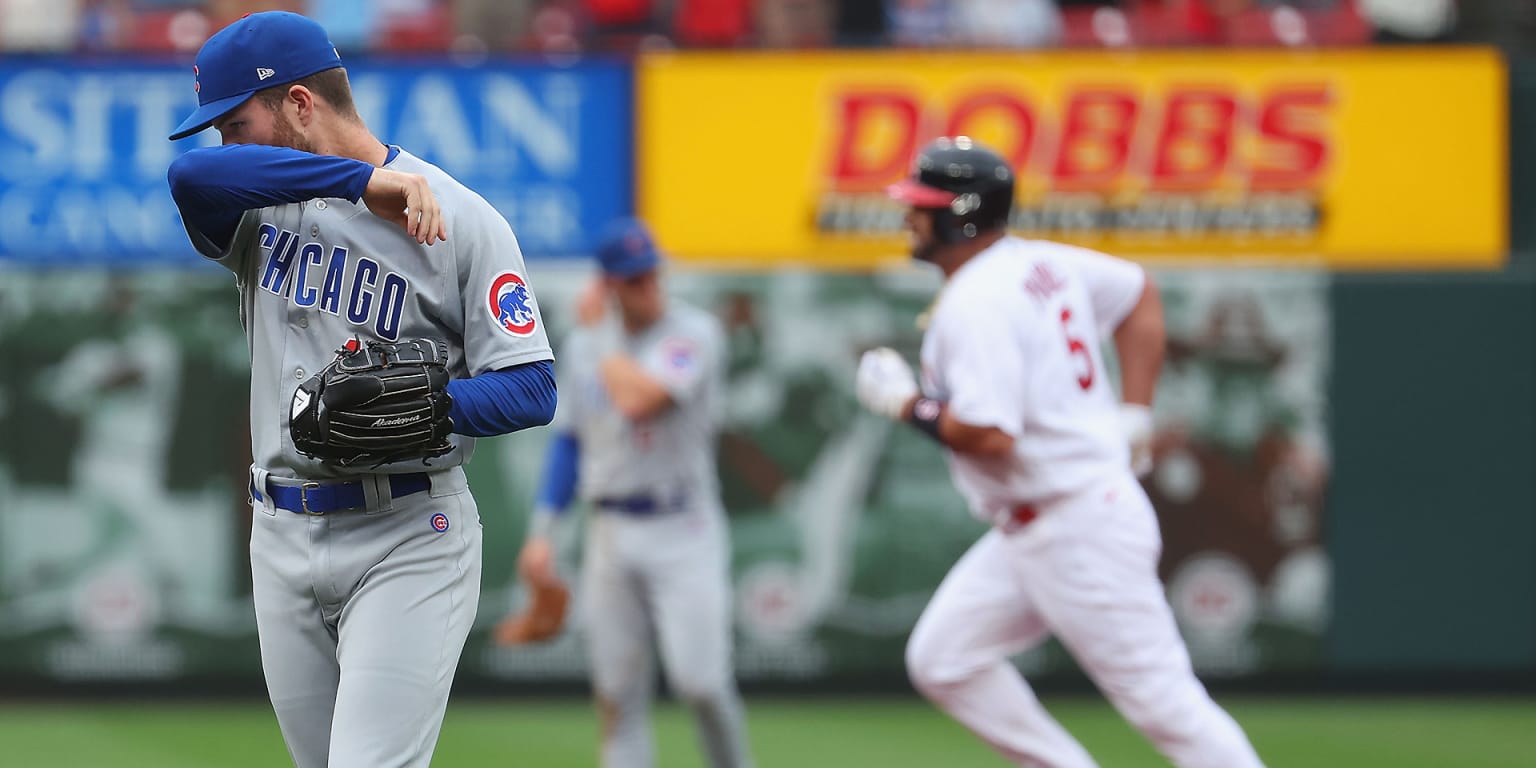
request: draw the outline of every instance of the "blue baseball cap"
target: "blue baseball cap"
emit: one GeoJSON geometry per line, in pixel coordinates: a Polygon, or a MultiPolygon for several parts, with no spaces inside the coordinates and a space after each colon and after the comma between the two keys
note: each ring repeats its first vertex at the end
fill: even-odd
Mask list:
{"type": "Polygon", "coordinates": [[[219,31],[204,43],[195,60],[194,74],[199,106],[168,138],[174,141],[202,131],[219,118],[243,104],[258,90],[295,81],[316,73],[343,66],[338,52],[323,28],[313,20],[290,12],[273,11],[250,14],[219,31]]]}
{"type": "Polygon", "coordinates": [[[596,251],[597,259],[602,270],[606,274],[622,278],[633,277],[658,268],[661,260],[660,255],[648,229],[644,223],[634,218],[622,218],[612,222],[605,228],[596,251]]]}

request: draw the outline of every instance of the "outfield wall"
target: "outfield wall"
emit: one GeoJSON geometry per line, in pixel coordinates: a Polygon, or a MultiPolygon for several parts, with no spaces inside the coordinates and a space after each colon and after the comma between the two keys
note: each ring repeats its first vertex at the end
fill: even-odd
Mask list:
{"type": "MultiPolygon", "coordinates": [[[[933,445],[860,412],[851,390],[859,350],[886,343],[915,355],[917,317],[938,285],[933,275],[906,269],[890,232],[825,229],[827,221],[890,222],[878,215],[826,219],[815,212],[852,204],[900,166],[883,162],[938,120],[995,136],[1036,168],[1021,232],[1073,222],[1075,238],[1144,260],[1165,289],[1171,345],[1157,410],[1158,468],[1147,482],[1165,530],[1163,575],[1197,665],[1210,680],[1319,685],[1341,680],[1536,681],[1536,359],[1536,228],[1525,215],[1536,175],[1529,147],[1536,66],[1506,67],[1487,51],[1306,55],[1180,55],[1108,60],[1079,54],[937,58],[928,68],[894,76],[878,56],[734,57],[720,70],[709,57],[643,60],[638,77],[622,62],[573,67],[358,64],[359,102],[384,137],[420,150],[486,193],[517,226],[553,337],[567,330],[592,231],[609,216],[637,210],[656,219],[680,295],[719,314],[731,332],[730,398],[719,456],[733,539],[738,673],[751,684],[901,685],[901,644],[933,586],[981,529],[965,515],[933,445]],[[804,163],[750,128],[753,100],[721,98],[706,118],[688,119],[687,91],[717,73],[772,80],[806,125],[804,163]],[[1263,231],[1233,229],[1249,210],[1280,193],[1315,213],[1263,231]],[[1175,198],[1228,228],[1148,228],[1152,210],[1175,198]],[[745,218],[732,228],[688,201],[733,202],[745,218]],[[774,162],[756,170],[730,159],[731,136],[774,162]],[[957,106],[944,99],[969,87],[976,98],[957,106]],[[1449,92],[1466,102],[1455,112],[1440,107],[1449,92]]],[[[0,344],[0,688],[204,682],[247,688],[259,680],[245,547],[246,357],[229,276],[189,253],[160,178],[177,146],[160,139],[191,99],[179,67],[145,62],[89,64],[49,59],[0,61],[0,203],[0,344]]],[[[538,431],[483,442],[469,471],[484,517],[487,551],[481,615],[464,654],[463,682],[497,690],[584,679],[582,623],[549,647],[515,653],[487,645],[489,624],[521,599],[511,572],[547,436],[538,431]]],[[[1042,681],[1076,679],[1070,659],[1052,643],[1018,662],[1042,681]]]]}

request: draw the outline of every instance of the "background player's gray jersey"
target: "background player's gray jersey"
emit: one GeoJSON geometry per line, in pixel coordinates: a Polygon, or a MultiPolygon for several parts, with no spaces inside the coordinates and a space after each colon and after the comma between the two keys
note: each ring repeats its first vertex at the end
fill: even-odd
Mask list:
{"type": "Polygon", "coordinates": [[[567,385],[556,414],[556,428],[577,433],[581,448],[579,495],[584,499],[646,495],[665,500],[678,500],[689,505],[719,505],[714,448],[724,382],[724,333],[717,319],[703,310],[672,300],[662,318],[637,336],[626,335],[620,319],[611,313],[600,325],[574,330],[562,352],[558,378],[567,385]],[[620,351],[636,360],[668,390],[674,405],[656,417],[642,422],[631,422],[613,407],[597,375],[604,350],[620,351]]]}
{"type": "MultiPolygon", "coordinates": [[[[340,199],[320,199],[247,211],[227,252],[190,227],[191,240],[204,255],[221,262],[235,274],[241,293],[241,319],[251,343],[251,415],[254,464],[278,475],[320,478],[346,473],[296,453],[288,431],[290,401],[297,386],[325,366],[349,338],[397,340],[424,336],[448,343],[451,375],[458,378],[553,357],[523,259],[507,223],[484,199],[432,165],[402,150],[384,168],[426,176],[446,216],[448,239],[429,247],[417,243],[399,226],[372,215],[363,204],[340,199]]],[[[454,451],[431,462],[434,468],[454,467],[468,460],[474,439],[454,434],[454,451]]],[[[410,461],[372,471],[420,471],[420,461],[410,461]]]]}

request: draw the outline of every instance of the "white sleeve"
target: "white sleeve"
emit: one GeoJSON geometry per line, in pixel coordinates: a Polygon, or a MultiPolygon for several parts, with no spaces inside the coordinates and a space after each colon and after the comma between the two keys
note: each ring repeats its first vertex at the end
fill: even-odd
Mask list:
{"type": "Polygon", "coordinates": [[[1146,280],[1144,270],[1138,264],[1085,248],[1066,247],[1055,254],[1082,283],[1092,305],[1100,336],[1108,335],[1121,323],[1139,301],[1146,280]]]}
{"type": "Polygon", "coordinates": [[[947,306],[936,320],[936,331],[940,333],[937,350],[948,397],[948,408],[952,417],[965,424],[978,427],[994,427],[1016,438],[1021,437],[1025,426],[1027,357],[1026,340],[1020,336],[1015,320],[1017,309],[999,295],[988,295],[947,306]]]}

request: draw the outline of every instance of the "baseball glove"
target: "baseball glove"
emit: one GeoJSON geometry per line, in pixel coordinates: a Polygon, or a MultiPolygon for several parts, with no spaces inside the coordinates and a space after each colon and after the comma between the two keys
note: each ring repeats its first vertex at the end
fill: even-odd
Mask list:
{"type": "Polygon", "coordinates": [[[569,590],[558,579],[528,584],[529,601],[522,611],[504,620],[495,628],[496,643],[503,645],[517,645],[547,641],[559,634],[564,622],[569,601],[569,590]]]}
{"type": "Polygon", "coordinates": [[[375,466],[410,459],[430,459],[447,453],[453,448],[448,439],[453,425],[449,417],[451,398],[447,392],[447,347],[443,342],[426,339],[392,343],[351,340],[337,352],[337,358],[295,390],[290,410],[290,434],[298,452],[335,466],[375,466]]]}

